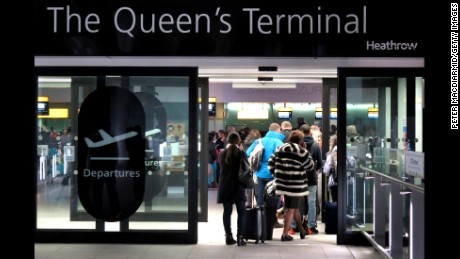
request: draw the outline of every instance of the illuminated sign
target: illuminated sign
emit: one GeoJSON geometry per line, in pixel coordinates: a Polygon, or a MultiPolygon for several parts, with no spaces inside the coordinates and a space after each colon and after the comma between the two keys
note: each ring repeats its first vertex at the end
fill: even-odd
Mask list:
{"type": "Polygon", "coordinates": [[[78,119],[78,127],[79,137],[82,141],[78,141],[78,193],[81,203],[87,212],[98,219],[106,221],[117,221],[127,218],[137,211],[144,198],[145,180],[145,114],[142,104],[134,94],[125,89],[117,87],[106,87],[92,92],[84,101],[81,106],[78,119]]]}

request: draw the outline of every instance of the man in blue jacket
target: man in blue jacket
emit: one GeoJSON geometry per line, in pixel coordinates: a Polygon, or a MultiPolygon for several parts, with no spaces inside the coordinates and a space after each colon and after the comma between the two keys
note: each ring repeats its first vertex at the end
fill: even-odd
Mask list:
{"type": "MultiPolygon", "coordinates": [[[[266,134],[262,139],[262,143],[264,147],[264,151],[263,156],[261,162],[261,166],[259,170],[255,172],[257,179],[256,199],[257,205],[264,205],[264,191],[266,184],[275,178],[273,176],[268,169],[268,161],[271,155],[275,152],[277,147],[283,144],[283,140],[285,136],[281,132],[280,125],[277,123],[270,123],[269,130],[266,134]]],[[[259,140],[257,140],[247,149],[246,153],[249,157],[254,148],[258,144],[259,140]]]]}

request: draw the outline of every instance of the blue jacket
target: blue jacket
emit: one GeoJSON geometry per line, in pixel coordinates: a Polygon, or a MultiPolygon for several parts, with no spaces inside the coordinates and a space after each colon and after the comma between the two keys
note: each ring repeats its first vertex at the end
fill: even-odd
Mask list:
{"type": "MultiPolygon", "coordinates": [[[[261,161],[261,168],[255,173],[258,178],[263,178],[272,179],[273,176],[268,169],[268,161],[271,155],[275,152],[277,147],[283,144],[284,134],[278,132],[272,131],[268,131],[262,139],[262,143],[264,147],[264,152],[263,157],[261,161]]],[[[249,157],[251,153],[259,141],[260,140],[255,140],[252,144],[246,151],[246,153],[249,157]]]]}

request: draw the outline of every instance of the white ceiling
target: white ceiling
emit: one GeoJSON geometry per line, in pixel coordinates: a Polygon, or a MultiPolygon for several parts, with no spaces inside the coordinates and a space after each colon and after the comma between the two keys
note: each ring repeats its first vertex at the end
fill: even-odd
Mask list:
{"type": "Polygon", "coordinates": [[[39,67],[44,66],[101,66],[105,67],[130,66],[150,67],[154,66],[167,67],[199,67],[199,77],[209,77],[210,82],[256,82],[258,77],[273,77],[275,81],[280,80],[286,82],[292,82],[296,83],[307,82],[312,79],[333,78],[337,76],[336,72],[338,67],[424,67],[424,58],[355,58],[351,57],[339,58],[282,57],[265,58],[255,57],[142,57],[102,57],[49,57],[37,56],[35,59],[35,66],[39,67]],[[275,72],[258,72],[258,66],[274,66],[279,69],[275,72]]]}

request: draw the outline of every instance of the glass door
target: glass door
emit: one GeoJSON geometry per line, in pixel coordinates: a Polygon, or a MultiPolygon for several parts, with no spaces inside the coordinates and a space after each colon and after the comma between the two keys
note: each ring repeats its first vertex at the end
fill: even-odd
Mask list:
{"type": "MultiPolygon", "coordinates": [[[[363,239],[360,231],[373,231],[373,178],[366,175],[359,167],[365,167],[413,183],[423,182],[423,177],[410,175],[405,169],[405,158],[408,151],[423,152],[423,99],[424,80],[422,69],[400,68],[395,69],[387,68],[339,68],[338,132],[337,136],[338,148],[338,171],[339,175],[338,196],[339,221],[338,244],[344,244],[363,239]]],[[[409,219],[409,198],[405,199],[402,215],[405,219],[409,219]]],[[[388,208],[388,200],[378,206],[384,206],[388,208]]],[[[403,228],[408,228],[410,222],[406,220],[403,228]]],[[[385,216],[389,217],[387,208],[385,216]]]]}
{"type": "MultiPolygon", "coordinates": [[[[59,242],[112,242],[117,243],[139,241],[139,243],[197,243],[197,186],[199,158],[197,154],[198,123],[196,117],[198,112],[197,99],[197,68],[103,68],[99,67],[57,68],[36,68],[38,94],[37,99],[37,157],[36,242],[46,241],[59,242]],[[124,89],[116,91],[133,97],[143,110],[145,124],[142,130],[142,143],[143,162],[145,169],[142,185],[127,185],[129,179],[124,175],[117,174],[112,193],[117,193],[117,208],[131,201],[126,197],[132,188],[140,188],[134,191],[143,194],[138,208],[129,217],[118,220],[106,220],[96,217],[85,208],[80,195],[83,190],[79,185],[82,175],[79,166],[83,160],[79,156],[79,144],[87,138],[79,135],[84,123],[78,118],[86,101],[97,93],[108,89],[124,89]]],[[[109,100],[111,107],[118,107],[116,112],[112,112],[102,103],[94,107],[94,114],[107,109],[110,118],[100,118],[111,123],[132,106],[126,106],[117,99],[109,100]]],[[[113,147],[118,150],[124,148],[121,136],[130,137],[126,134],[116,135],[100,131],[92,143],[96,148],[98,143],[108,143],[107,138],[119,141],[113,147]]],[[[102,206],[113,209],[110,191],[110,187],[107,183],[102,189],[102,206]]],[[[110,178],[116,174],[107,174],[110,178]]]]}
{"type": "Polygon", "coordinates": [[[208,107],[209,103],[209,79],[201,77],[198,80],[198,106],[199,108],[197,116],[198,120],[198,152],[199,156],[198,171],[198,217],[200,222],[208,222],[208,169],[207,165],[209,152],[207,152],[209,144],[208,134],[209,130],[209,114],[208,109],[203,109],[203,107],[208,107]]]}

